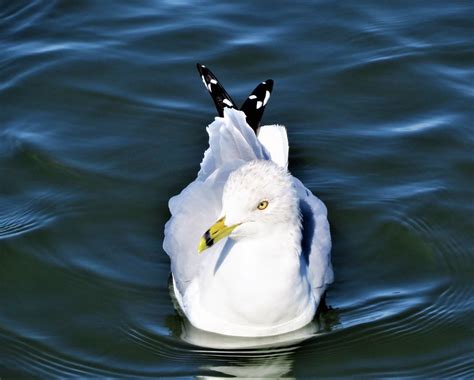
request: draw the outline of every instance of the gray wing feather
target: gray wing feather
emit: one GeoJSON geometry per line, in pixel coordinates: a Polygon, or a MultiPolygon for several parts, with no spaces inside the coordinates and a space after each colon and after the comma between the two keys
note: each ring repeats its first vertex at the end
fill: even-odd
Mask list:
{"type": "Polygon", "coordinates": [[[333,282],[334,278],[333,270],[331,262],[331,240],[329,223],[327,217],[327,210],[323,202],[311,193],[299,180],[295,178],[294,182],[300,201],[300,208],[303,219],[302,253],[306,258],[308,265],[308,276],[315,296],[320,297],[328,285],[333,282]]]}

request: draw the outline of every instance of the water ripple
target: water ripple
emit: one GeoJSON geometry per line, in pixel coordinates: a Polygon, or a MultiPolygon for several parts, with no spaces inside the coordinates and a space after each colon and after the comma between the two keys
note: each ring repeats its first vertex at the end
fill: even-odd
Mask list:
{"type": "Polygon", "coordinates": [[[47,212],[48,208],[43,205],[49,202],[48,197],[43,196],[42,198],[36,196],[34,200],[28,199],[24,200],[13,197],[3,198],[0,202],[0,240],[5,239],[27,233],[46,226],[55,220],[56,216],[47,212]]]}

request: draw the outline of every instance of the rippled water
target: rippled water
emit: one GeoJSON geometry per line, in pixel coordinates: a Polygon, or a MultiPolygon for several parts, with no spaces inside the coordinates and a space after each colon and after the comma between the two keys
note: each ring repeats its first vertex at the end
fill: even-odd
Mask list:
{"type": "Polygon", "coordinates": [[[335,376],[474,377],[474,136],[474,8],[471,1],[353,1],[341,3],[323,1],[222,3],[178,0],[125,2],[0,1],[0,377],[42,376],[53,377],[261,376],[330,377],[335,376]],[[336,278],[328,293],[329,310],[322,313],[311,330],[283,343],[243,350],[221,341],[218,349],[205,347],[210,338],[190,329],[175,311],[168,290],[169,262],[161,247],[168,199],[194,178],[208,139],[204,128],[216,114],[193,66],[199,60],[212,68],[238,102],[260,81],[272,77],[276,85],[263,121],[288,125],[291,171],[327,203],[334,242],[333,256],[336,278]]]}

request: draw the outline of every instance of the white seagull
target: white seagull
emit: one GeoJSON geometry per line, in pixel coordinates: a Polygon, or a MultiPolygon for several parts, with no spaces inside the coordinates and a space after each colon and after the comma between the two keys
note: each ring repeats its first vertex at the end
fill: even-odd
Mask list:
{"type": "Polygon", "coordinates": [[[196,179],[169,201],[171,216],[165,227],[164,251],[170,256],[174,293],[181,309],[192,325],[202,330],[231,336],[254,337],[278,335],[299,329],[312,321],[327,287],[334,280],[331,259],[331,239],[326,207],[310,190],[288,172],[288,141],[285,127],[280,125],[259,125],[273,87],[272,79],[260,83],[239,109],[210,70],[199,63],[198,69],[204,84],[214,100],[219,116],[208,126],[209,144],[196,179]]]}

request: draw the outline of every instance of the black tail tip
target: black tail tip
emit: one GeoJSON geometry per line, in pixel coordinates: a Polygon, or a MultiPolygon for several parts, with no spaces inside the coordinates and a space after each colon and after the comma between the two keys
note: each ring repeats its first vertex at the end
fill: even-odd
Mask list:
{"type": "MultiPolygon", "coordinates": [[[[274,83],[273,79],[268,79],[256,85],[257,86],[247,98],[239,109],[245,113],[247,122],[252,129],[257,132],[266,105],[269,99],[273,89],[274,83]]],[[[219,116],[223,116],[224,112],[224,108],[234,108],[238,109],[231,97],[227,93],[222,85],[218,80],[211,70],[204,65],[198,62],[196,66],[207,91],[209,92],[215,104],[219,116]]]]}
{"type": "Polygon", "coordinates": [[[261,83],[263,83],[267,85],[269,91],[272,91],[273,90],[274,82],[272,79],[268,79],[261,83]]]}

